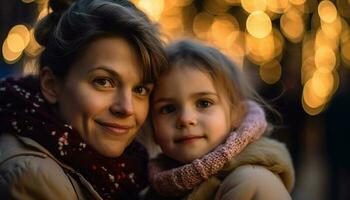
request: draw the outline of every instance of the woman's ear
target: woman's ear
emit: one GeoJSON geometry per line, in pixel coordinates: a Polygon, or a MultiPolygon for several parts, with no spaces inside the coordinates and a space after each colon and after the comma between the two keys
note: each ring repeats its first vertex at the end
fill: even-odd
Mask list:
{"type": "Polygon", "coordinates": [[[49,103],[54,104],[57,102],[58,96],[58,83],[51,69],[47,67],[44,67],[44,68],[40,70],[39,79],[40,77],[40,85],[42,93],[44,97],[49,103]]]}

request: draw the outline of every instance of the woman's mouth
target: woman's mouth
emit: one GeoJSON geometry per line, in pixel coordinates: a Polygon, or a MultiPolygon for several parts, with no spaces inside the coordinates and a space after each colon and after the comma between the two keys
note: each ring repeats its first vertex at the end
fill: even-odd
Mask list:
{"type": "Polygon", "coordinates": [[[115,123],[110,123],[106,122],[96,121],[96,123],[100,125],[102,127],[110,132],[115,135],[123,135],[128,133],[132,127],[132,126],[127,125],[123,125],[115,123]]]}

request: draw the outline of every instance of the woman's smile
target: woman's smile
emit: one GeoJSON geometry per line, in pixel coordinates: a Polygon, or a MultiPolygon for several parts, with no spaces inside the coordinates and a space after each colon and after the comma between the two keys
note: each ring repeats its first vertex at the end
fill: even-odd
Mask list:
{"type": "Polygon", "coordinates": [[[96,120],[96,123],[102,127],[108,130],[108,132],[112,132],[115,135],[123,135],[128,133],[133,127],[132,125],[124,125],[116,123],[103,122],[99,121],[96,120]]]}

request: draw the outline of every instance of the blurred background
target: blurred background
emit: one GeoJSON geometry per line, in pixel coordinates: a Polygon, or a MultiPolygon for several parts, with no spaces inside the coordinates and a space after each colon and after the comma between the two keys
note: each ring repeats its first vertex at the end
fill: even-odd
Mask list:
{"type": "MultiPolygon", "coordinates": [[[[235,61],[263,97],[281,113],[284,120],[272,136],[285,143],[291,152],[296,172],[296,184],[292,193],[293,199],[300,200],[350,200],[350,194],[350,125],[350,0],[203,0],[131,0],[153,20],[158,23],[164,40],[170,42],[180,38],[193,38],[217,47],[235,61]]],[[[12,75],[17,76],[35,72],[35,60],[42,50],[33,37],[33,27],[36,21],[50,12],[46,0],[0,0],[0,40],[1,48],[0,77],[12,75]]]]}

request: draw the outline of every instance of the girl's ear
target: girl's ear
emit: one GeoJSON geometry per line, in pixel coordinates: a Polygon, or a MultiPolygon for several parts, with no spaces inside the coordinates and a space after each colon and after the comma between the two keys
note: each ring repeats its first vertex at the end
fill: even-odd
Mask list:
{"type": "Polygon", "coordinates": [[[57,102],[58,96],[58,83],[53,73],[52,74],[52,70],[47,67],[44,67],[44,68],[40,70],[39,79],[40,77],[40,85],[42,93],[44,97],[49,103],[54,104],[57,102]]]}

